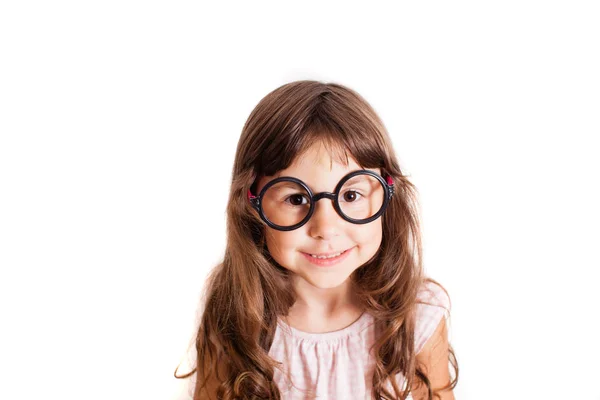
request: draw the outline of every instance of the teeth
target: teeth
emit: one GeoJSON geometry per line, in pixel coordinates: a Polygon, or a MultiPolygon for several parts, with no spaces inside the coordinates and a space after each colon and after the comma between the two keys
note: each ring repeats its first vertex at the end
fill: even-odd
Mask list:
{"type": "Polygon", "coordinates": [[[323,259],[334,258],[342,254],[344,252],[340,252],[329,256],[318,256],[311,254],[310,255],[314,258],[323,259]]]}

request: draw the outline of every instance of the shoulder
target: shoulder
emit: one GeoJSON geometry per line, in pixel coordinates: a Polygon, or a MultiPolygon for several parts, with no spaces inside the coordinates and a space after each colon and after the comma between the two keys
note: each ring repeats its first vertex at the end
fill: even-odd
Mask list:
{"type": "Polygon", "coordinates": [[[440,326],[449,318],[450,312],[450,299],[445,289],[438,284],[432,281],[425,281],[422,285],[418,293],[416,309],[415,342],[415,353],[418,354],[440,326]]]}

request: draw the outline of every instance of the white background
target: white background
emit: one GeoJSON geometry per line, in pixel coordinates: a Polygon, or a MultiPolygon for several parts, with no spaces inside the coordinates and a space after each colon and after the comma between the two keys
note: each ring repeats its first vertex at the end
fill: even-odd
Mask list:
{"type": "Polygon", "coordinates": [[[379,6],[354,3],[295,2],[222,3],[217,7],[196,2],[123,1],[4,1],[0,8],[0,399],[176,399],[182,385],[172,377],[194,333],[198,303],[207,271],[223,257],[226,204],[236,143],[246,118],[260,99],[276,87],[296,79],[313,79],[342,83],[360,92],[381,116],[391,136],[402,166],[420,190],[426,270],[449,290],[453,302],[451,336],[461,368],[457,399],[599,399],[599,207],[600,15],[596,1],[452,1],[379,6]]]}

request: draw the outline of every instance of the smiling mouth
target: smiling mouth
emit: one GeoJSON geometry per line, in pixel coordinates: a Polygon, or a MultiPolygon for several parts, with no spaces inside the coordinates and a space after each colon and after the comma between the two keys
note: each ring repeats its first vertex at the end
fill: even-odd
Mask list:
{"type": "Polygon", "coordinates": [[[309,262],[316,266],[321,267],[327,267],[336,265],[340,263],[345,260],[354,248],[354,247],[340,252],[334,253],[323,253],[319,254],[301,253],[309,262]]]}
{"type": "Polygon", "coordinates": [[[321,259],[330,259],[338,257],[346,252],[348,250],[345,250],[340,252],[334,253],[322,254],[318,255],[307,253],[306,254],[314,258],[321,259]]]}

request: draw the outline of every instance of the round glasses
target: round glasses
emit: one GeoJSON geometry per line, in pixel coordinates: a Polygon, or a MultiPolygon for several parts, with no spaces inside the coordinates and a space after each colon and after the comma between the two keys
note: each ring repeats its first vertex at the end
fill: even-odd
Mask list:
{"type": "Polygon", "coordinates": [[[269,182],[264,186],[259,195],[255,196],[248,189],[248,198],[251,204],[258,212],[262,220],[272,228],[283,231],[291,231],[304,225],[313,215],[316,203],[320,199],[327,198],[333,201],[334,208],[343,219],[355,224],[365,224],[373,221],[383,214],[394,192],[394,184],[390,175],[385,180],[376,173],[368,170],[360,170],[349,173],[340,180],[335,189],[334,193],[324,192],[314,194],[304,182],[294,177],[280,177],[269,182]]]}

